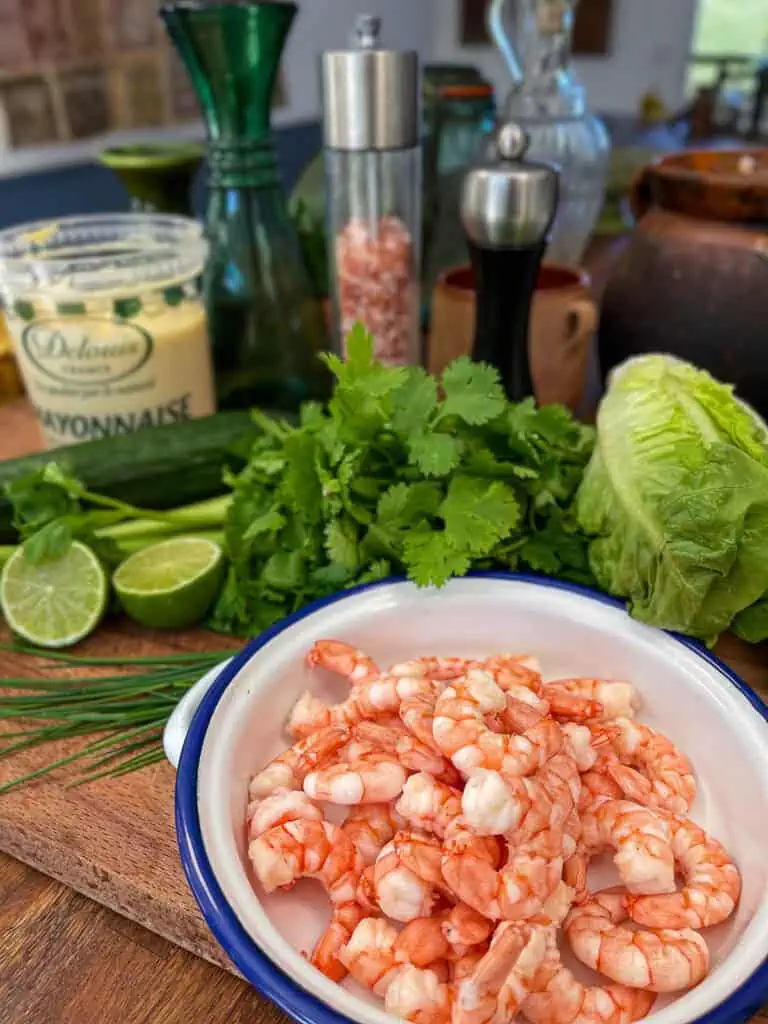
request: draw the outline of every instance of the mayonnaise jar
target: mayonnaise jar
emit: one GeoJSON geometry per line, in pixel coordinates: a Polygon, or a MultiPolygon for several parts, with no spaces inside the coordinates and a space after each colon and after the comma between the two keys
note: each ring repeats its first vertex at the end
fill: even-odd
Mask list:
{"type": "Polygon", "coordinates": [[[24,225],[0,232],[0,297],[24,384],[49,448],[101,438],[214,413],[215,395],[206,316],[200,293],[200,279],[208,250],[200,224],[189,218],[165,215],[131,214],[90,216],[24,225]]]}

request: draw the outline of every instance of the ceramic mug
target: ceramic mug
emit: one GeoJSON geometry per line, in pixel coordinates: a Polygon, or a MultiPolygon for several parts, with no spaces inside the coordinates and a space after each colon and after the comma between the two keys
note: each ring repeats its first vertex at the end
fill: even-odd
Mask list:
{"type": "MultiPolygon", "coordinates": [[[[584,269],[546,261],[541,270],[532,308],[529,342],[532,375],[537,399],[542,404],[559,402],[577,412],[586,386],[590,341],[597,324],[597,306],[590,292],[590,277],[584,269]]],[[[475,328],[475,296],[473,274],[469,265],[447,269],[439,276],[433,295],[427,366],[431,373],[439,375],[450,361],[471,351],[475,328]]]]}

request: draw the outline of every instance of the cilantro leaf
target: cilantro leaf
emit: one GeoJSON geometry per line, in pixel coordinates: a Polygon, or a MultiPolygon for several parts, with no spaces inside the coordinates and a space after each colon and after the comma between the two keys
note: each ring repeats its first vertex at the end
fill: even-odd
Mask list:
{"type": "Polygon", "coordinates": [[[441,409],[441,417],[456,416],[468,424],[477,426],[488,423],[503,413],[506,405],[506,400],[497,371],[486,364],[473,362],[469,357],[463,356],[451,363],[443,373],[442,384],[445,396],[441,409]]]}
{"type": "Polygon", "coordinates": [[[440,507],[440,514],[445,523],[447,533],[465,546],[467,551],[475,555],[487,555],[495,545],[519,525],[521,510],[513,489],[501,481],[492,482],[465,476],[456,476],[451,480],[446,497],[440,507]]]}
{"type": "Polygon", "coordinates": [[[392,427],[398,433],[406,436],[416,431],[424,430],[438,408],[437,389],[436,381],[420,367],[411,367],[405,382],[393,393],[393,404],[392,427]]]}
{"type": "Polygon", "coordinates": [[[330,562],[352,572],[357,571],[359,567],[358,542],[357,530],[353,522],[348,517],[343,516],[328,523],[325,529],[325,547],[330,562]]]}
{"type": "Polygon", "coordinates": [[[462,576],[470,569],[470,559],[467,552],[456,548],[450,536],[446,531],[432,530],[418,530],[409,534],[404,541],[404,560],[408,577],[419,586],[442,586],[453,576],[462,576]]]}
{"type": "Polygon", "coordinates": [[[381,497],[377,507],[377,516],[380,526],[399,529],[414,525],[418,519],[436,514],[440,503],[440,493],[437,487],[430,483],[423,482],[412,484],[399,483],[391,485],[381,497]]]}
{"type": "Polygon", "coordinates": [[[459,465],[462,450],[461,441],[447,434],[419,432],[411,435],[407,441],[409,459],[425,476],[430,477],[446,476],[459,465]]]}

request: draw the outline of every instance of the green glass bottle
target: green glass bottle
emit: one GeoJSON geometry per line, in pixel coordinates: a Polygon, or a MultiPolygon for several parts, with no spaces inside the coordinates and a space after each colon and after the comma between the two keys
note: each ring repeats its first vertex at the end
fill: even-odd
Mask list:
{"type": "Polygon", "coordinates": [[[214,3],[182,0],[160,7],[169,34],[189,72],[205,118],[208,137],[209,193],[206,223],[211,252],[203,281],[220,409],[255,405],[294,410],[307,398],[322,398],[328,391],[328,377],[317,355],[328,343],[322,307],[313,293],[295,230],[289,216],[280,181],[270,123],[271,103],[281,54],[297,9],[295,4],[268,0],[236,0],[214,3]]]}

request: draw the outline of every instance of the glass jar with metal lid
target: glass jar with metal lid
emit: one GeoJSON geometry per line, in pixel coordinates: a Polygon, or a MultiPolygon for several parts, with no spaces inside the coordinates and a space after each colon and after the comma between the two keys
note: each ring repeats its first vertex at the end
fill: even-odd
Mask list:
{"type": "Polygon", "coordinates": [[[362,323],[374,338],[376,358],[388,364],[418,364],[421,354],[419,292],[421,238],[421,147],[418,102],[418,62],[416,52],[383,49],[379,43],[380,19],[363,15],[356,21],[354,49],[324,53],[322,64],[328,226],[334,313],[339,346],[343,352],[345,339],[356,322],[362,323]]]}

